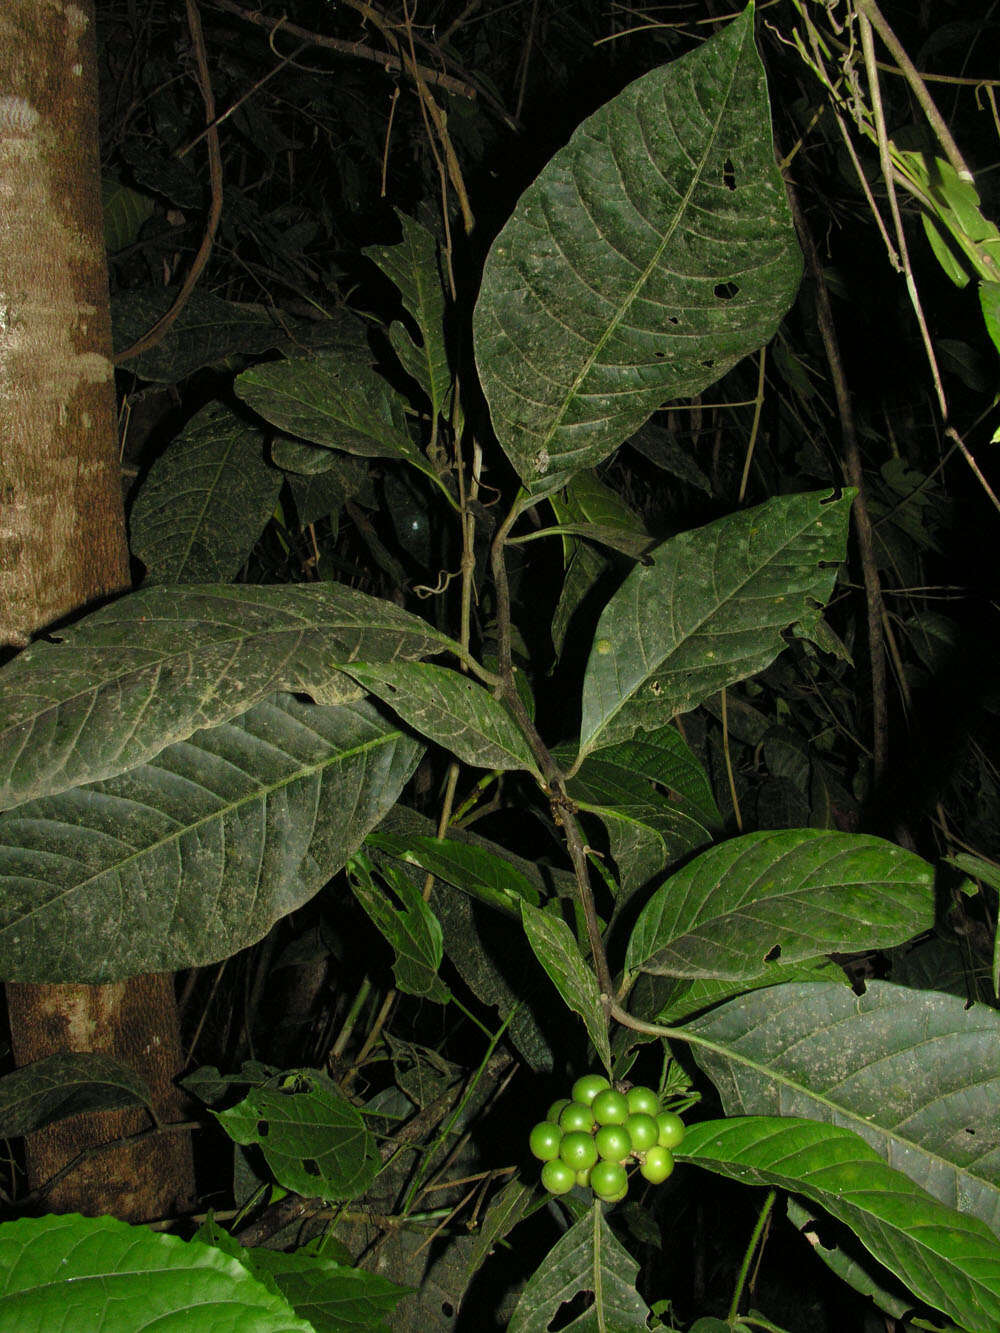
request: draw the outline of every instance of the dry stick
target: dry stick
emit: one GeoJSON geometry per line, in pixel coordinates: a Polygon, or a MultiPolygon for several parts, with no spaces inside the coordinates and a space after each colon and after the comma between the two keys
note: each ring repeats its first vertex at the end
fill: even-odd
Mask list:
{"type": "Polygon", "coordinates": [[[208,127],[206,134],[211,190],[211,204],[204,234],[199,249],[177,296],[169,310],[143,335],[130,347],[113,359],[119,364],[138,355],[160,342],[182,311],[208,261],[221,217],[223,200],[222,165],[214,99],[200,17],[195,0],[186,0],[188,22],[208,127]]]}
{"type": "MultiPolygon", "coordinates": [[[[974,177],[957,146],[946,123],[937,108],[924,81],[882,14],[874,0],[855,0],[857,10],[862,20],[861,31],[863,46],[866,39],[866,30],[869,24],[875,29],[897,63],[932,128],[950,163],[961,179],[973,184],[974,177]]],[[[870,43],[870,29],[867,37],[870,43]]]]}
{"type": "MultiPolygon", "coordinates": [[[[250,10],[232,0],[212,0],[213,6],[242,20],[273,32],[278,28],[310,45],[329,50],[341,55],[380,65],[388,73],[398,73],[403,71],[403,62],[396,56],[367,46],[363,43],[330,37],[302,27],[283,18],[271,18],[257,10],[250,10]]],[[[421,74],[426,82],[439,86],[450,92],[474,101],[479,95],[478,90],[469,84],[426,66],[420,66],[421,74]]]]}
{"type": "Polygon", "coordinates": [[[788,194],[796,227],[815,286],[819,327],[834,389],[845,452],[845,468],[849,482],[857,491],[854,514],[866,599],[867,625],[873,701],[872,731],[873,779],[877,786],[884,778],[888,760],[888,720],[885,651],[882,628],[884,608],[875,552],[873,528],[867,505],[864,477],[850,397],[843,366],[829,294],[813,238],[801,210],[795,189],[789,183],[788,194]]]}

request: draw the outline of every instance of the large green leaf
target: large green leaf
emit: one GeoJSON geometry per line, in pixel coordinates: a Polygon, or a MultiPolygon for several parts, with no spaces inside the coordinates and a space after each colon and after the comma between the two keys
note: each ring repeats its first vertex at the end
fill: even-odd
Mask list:
{"type": "Polygon", "coordinates": [[[945,1207],[887,1164],[863,1140],[849,1130],[811,1120],[749,1117],[699,1123],[690,1127],[677,1156],[740,1182],[779,1187],[801,1194],[849,1226],[861,1243],[922,1300],[947,1314],[971,1333],[994,1333],[1000,1325],[1000,1243],[982,1222],[945,1207]]]}
{"type": "Polygon", "coordinates": [[[1000,1235],[1000,1066],[1000,1013],[982,1004],[968,1008],[959,997],[871,981],[861,997],[844,987],[818,983],[785,985],[733,1000],[685,1026],[696,1039],[694,1053],[719,1090],[727,1114],[801,1115],[853,1129],[890,1163],[947,1205],[977,1216],[1000,1235]]]}
{"type": "MultiPolygon", "coordinates": [[[[602,749],[594,757],[595,761],[614,765],[655,783],[669,794],[671,800],[715,830],[721,830],[723,822],[705,770],[681,736],[675,725],[668,725],[655,731],[638,734],[631,741],[602,749]]],[[[590,769],[589,761],[579,773],[584,778],[590,769]]]]}
{"type": "Polygon", "coordinates": [[[580,754],[630,738],[638,729],[658,730],[673,716],[696,707],[719,690],[766,668],[784,647],[783,634],[789,630],[809,636],[833,587],[837,565],[844,557],[851,492],[833,501],[825,492],[780,497],[671,539],[653,550],[651,564],[634,569],[600,617],[584,681],[580,754]]]}
{"type": "Polygon", "coordinates": [[[498,438],[527,488],[548,490],[608,455],[665,401],[696,394],[773,335],[799,284],[801,261],[772,142],[764,72],[753,44],[753,6],[690,54],[643,76],[582,123],[527,190],[489,253],[474,318],[476,360],[498,438]]]}
{"type": "Polygon", "coordinates": [[[419,996],[438,1003],[447,1003],[452,997],[438,974],[443,955],[441,928],[431,908],[411,881],[390,866],[382,867],[381,878],[403,906],[397,909],[386,892],[374,881],[367,858],[357,855],[349,862],[349,881],[355,896],[367,914],[397,954],[393,970],[397,988],[405,993],[419,996]]]}
{"type": "Polygon", "coordinates": [[[360,1113],[326,1074],[314,1069],[283,1072],[263,1087],[254,1088],[245,1099],[228,1109],[215,1113],[228,1135],[241,1145],[259,1147],[279,1184],[306,1197],[319,1196],[329,1200],[351,1200],[365,1193],[381,1166],[375,1142],[360,1113]]]}
{"type": "Polygon", "coordinates": [[[875,949],[900,943],[934,925],[933,867],[912,853],[876,837],[802,828],[750,834],[710,848],[668,879],[652,897],[639,916],[627,949],[626,970],[690,978],[759,979],[776,960],[787,966],[835,952],[875,949]]]}
{"type": "Polygon", "coordinates": [[[59,642],[33,644],[0,672],[0,808],[126,771],[198,729],[232,719],[276,690],[310,693],[321,702],[333,703],[360,693],[337,668],[356,660],[374,661],[426,656],[458,648],[447,636],[393,604],[335,583],[278,587],[226,586],[156,588],[126,596],[59,633],[59,642]]]}
{"type": "Polygon", "coordinates": [[[328,709],[284,695],[264,701],[237,720],[208,729],[165,749],[153,760],[115,778],[27,803],[0,816],[0,975],[4,980],[105,982],[143,973],[200,965],[226,957],[261,938],[277,919],[303,904],[335,873],[394,802],[418,761],[423,747],[391,726],[366,703],[328,709]]]}
{"type": "Polygon", "coordinates": [[[521,901],[521,914],[525,933],[536,956],[557,989],[565,1004],[582,1018],[595,1050],[610,1074],[611,1060],[607,1018],[601,1002],[600,990],[594,973],[583,957],[578,944],[568,926],[560,917],[521,901]]]}
{"type": "Polygon", "coordinates": [[[438,264],[436,239],[423,225],[396,210],[404,233],[402,241],[393,246],[374,245],[363,250],[399,289],[404,307],[413,318],[421,335],[419,345],[399,321],[391,326],[389,334],[390,341],[402,365],[427,395],[435,415],[441,412],[452,385],[444,333],[445,301],[438,264]]]}
{"type": "Polygon", "coordinates": [[[47,1333],[105,1329],[117,1333],[145,1333],[154,1328],[165,1333],[313,1333],[312,1325],[297,1317],[284,1297],[251,1276],[242,1264],[213,1247],[129,1225],[109,1217],[52,1216],[13,1221],[0,1226],[0,1323],[11,1333],[47,1333]]]}
{"type": "Polygon", "coordinates": [[[380,830],[367,837],[366,845],[415,866],[460,889],[471,897],[507,913],[518,915],[522,900],[537,906],[540,896],[541,882],[535,883],[523,871],[489,847],[461,841],[450,837],[446,839],[417,834],[401,835],[380,830]]]}
{"type": "Polygon", "coordinates": [[[263,461],[263,435],[222,405],[214,402],[198,413],[153,464],[132,505],[129,524],[133,554],[147,566],[147,583],[204,583],[230,580],[239,572],[274,509],[282,481],[281,473],[263,461]]]}
{"type": "Polygon", "coordinates": [[[384,702],[419,732],[457,755],[464,763],[489,769],[528,770],[541,780],[537,764],[525,738],[504,705],[469,677],[447,668],[418,663],[364,664],[346,667],[347,674],[384,702]]]}
{"type": "Polygon", "coordinates": [[[566,1306],[584,1293],[593,1298],[569,1323],[561,1321],[558,1326],[567,1333],[623,1333],[647,1328],[650,1312],[636,1289],[638,1265],[617,1239],[605,1220],[601,1204],[596,1202],[554,1245],[524,1289],[508,1328],[508,1333],[547,1333],[566,1306]]]}

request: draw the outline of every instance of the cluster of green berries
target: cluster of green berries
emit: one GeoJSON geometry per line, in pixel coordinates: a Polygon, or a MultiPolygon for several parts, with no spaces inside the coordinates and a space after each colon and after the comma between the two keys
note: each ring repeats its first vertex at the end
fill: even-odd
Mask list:
{"type": "Polygon", "coordinates": [[[661,1109],[657,1095],[649,1087],[635,1086],[624,1092],[615,1089],[604,1075],[593,1073],[582,1076],[573,1085],[570,1099],[560,1099],[550,1107],[545,1119],[533,1127],[528,1144],[533,1155],[542,1162],[541,1183],[553,1196],[567,1193],[576,1185],[589,1186],[598,1198],[609,1203],[621,1201],[627,1193],[627,1166],[637,1162],[640,1173],[649,1183],[660,1184],[672,1173],[674,1162],[672,1151],[683,1139],[685,1127],[677,1113],[661,1109]]]}

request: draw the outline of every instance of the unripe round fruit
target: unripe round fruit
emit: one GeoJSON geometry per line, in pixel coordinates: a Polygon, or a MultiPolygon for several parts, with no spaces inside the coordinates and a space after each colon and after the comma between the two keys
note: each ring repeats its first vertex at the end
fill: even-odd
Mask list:
{"type": "Polygon", "coordinates": [[[561,1098],[554,1102],[549,1108],[544,1119],[549,1122],[558,1124],[561,1113],[570,1103],[570,1098],[561,1098]]]}
{"type": "Polygon", "coordinates": [[[571,1101],[562,1111],[559,1118],[559,1125],[566,1133],[580,1131],[589,1133],[594,1125],[594,1116],[591,1108],[575,1101],[571,1101]]]}
{"type": "Polygon", "coordinates": [[[572,1099],[589,1107],[599,1093],[610,1087],[610,1082],[604,1075],[597,1073],[591,1073],[582,1076],[573,1084],[571,1092],[572,1099]]]}
{"type": "Polygon", "coordinates": [[[617,1162],[621,1162],[628,1156],[632,1149],[631,1140],[625,1126],[613,1125],[599,1127],[593,1139],[597,1152],[601,1159],[617,1162]]]}
{"type": "Polygon", "coordinates": [[[659,1129],[657,1122],[653,1117],[647,1114],[638,1113],[629,1116],[624,1127],[630,1139],[632,1151],[643,1152],[657,1144],[659,1129]]]}
{"type": "Polygon", "coordinates": [[[588,1132],[576,1131],[563,1136],[558,1155],[560,1159],[576,1171],[585,1171],[590,1169],[598,1159],[598,1151],[593,1137],[588,1132]]]}
{"type": "Polygon", "coordinates": [[[640,1084],[628,1090],[626,1094],[630,1114],[644,1114],[655,1118],[660,1110],[659,1098],[653,1090],[640,1084]]]}
{"type": "Polygon", "coordinates": [[[597,1094],[591,1106],[594,1117],[598,1124],[606,1125],[615,1124],[623,1124],[628,1117],[629,1111],[628,1104],[625,1096],[611,1087],[597,1094]]]}
{"type": "Polygon", "coordinates": [[[608,1202],[615,1202],[622,1198],[627,1190],[627,1176],[624,1168],[616,1162],[601,1160],[591,1170],[590,1184],[595,1195],[608,1202]]]}
{"type": "Polygon", "coordinates": [[[640,1165],[640,1172],[646,1180],[653,1184],[659,1184],[666,1180],[673,1170],[674,1166],[673,1156],[669,1149],[664,1147],[654,1146],[645,1153],[640,1165]]]}
{"type": "Polygon", "coordinates": [[[581,1187],[588,1188],[590,1184],[591,1169],[589,1168],[585,1170],[578,1170],[576,1173],[576,1184],[581,1187]]]}
{"type": "Polygon", "coordinates": [[[546,1120],[535,1125],[531,1131],[529,1138],[529,1148],[533,1155],[542,1162],[553,1160],[559,1156],[563,1133],[559,1126],[546,1120]]]}
{"type": "Polygon", "coordinates": [[[658,1146],[665,1148],[672,1149],[678,1146],[684,1138],[685,1132],[684,1122],[676,1113],[669,1111],[663,1111],[658,1114],[656,1118],[658,1126],[658,1146]]]}
{"type": "Polygon", "coordinates": [[[574,1186],[576,1182],[576,1172],[559,1158],[548,1161],[543,1165],[541,1173],[541,1181],[546,1190],[554,1195],[560,1195],[568,1193],[574,1186]]]}

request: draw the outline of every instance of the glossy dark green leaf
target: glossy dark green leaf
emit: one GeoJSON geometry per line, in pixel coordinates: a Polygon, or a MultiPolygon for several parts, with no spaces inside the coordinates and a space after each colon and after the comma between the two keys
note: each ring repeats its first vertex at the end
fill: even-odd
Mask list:
{"type": "Polygon", "coordinates": [[[508,1328],[508,1333],[548,1333],[557,1317],[584,1292],[593,1297],[584,1310],[559,1327],[569,1333],[621,1333],[647,1328],[650,1312],[636,1289],[639,1266],[617,1239],[605,1219],[601,1204],[595,1201],[589,1210],[568,1230],[548,1253],[524,1289],[508,1328]]]}
{"type": "Polygon", "coordinates": [[[968,1008],[959,997],[870,980],[860,997],[846,987],[815,983],[785,985],[735,999],[687,1025],[684,1030],[711,1045],[695,1045],[693,1053],[719,1089],[727,1114],[802,1115],[855,1130],[888,1162],[943,1202],[977,1217],[1000,1235],[1000,1128],[995,1110],[1000,1099],[1000,1012],[981,1004],[968,1008]]]}
{"type": "Polygon", "coordinates": [[[27,803],[0,816],[0,975],[4,980],[101,982],[217,961],[260,939],[275,921],[311,898],[343,864],[397,798],[423,752],[418,742],[400,732],[365,703],[329,709],[281,694],[263,702],[238,719],[197,733],[121,776],[27,803]]]}
{"type": "Polygon", "coordinates": [[[368,836],[366,845],[417,866],[489,905],[510,914],[519,914],[521,900],[537,905],[540,897],[540,882],[536,883],[510,861],[492,851],[488,847],[451,838],[443,839],[415,834],[401,835],[380,830],[368,836]]]}
{"type": "Polygon", "coordinates": [[[390,1333],[390,1318],[394,1310],[410,1293],[411,1289],[393,1282],[378,1273],[338,1263],[316,1251],[314,1242],[291,1253],[262,1247],[242,1251],[242,1262],[257,1279],[271,1281],[299,1317],[307,1320],[315,1333],[390,1333]]]}
{"type": "Polygon", "coordinates": [[[993,1333],[1000,1324],[1000,1242],[981,1221],[944,1206],[887,1164],[855,1133],[832,1125],[798,1118],[743,1117],[691,1125],[677,1154],[680,1161],[695,1163],[742,1183],[778,1187],[804,1196],[846,1224],[870,1253],[900,1278],[920,1299],[941,1310],[970,1333],[993,1333]]]}
{"type": "Polygon", "coordinates": [[[367,914],[395,951],[396,959],[393,970],[398,990],[439,1003],[448,1003],[451,994],[438,975],[443,953],[441,927],[428,904],[410,881],[387,866],[383,869],[380,877],[403,906],[397,909],[384,889],[373,880],[370,865],[364,857],[356,856],[349,863],[349,881],[355,896],[367,914]]]}
{"type": "Polygon", "coordinates": [[[356,660],[374,661],[429,656],[458,646],[431,626],[390,603],[339,584],[258,587],[252,585],[156,588],[125,596],[59,633],[57,642],[32,644],[0,672],[0,808],[126,771],[199,729],[232,719],[278,689],[309,693],[324,703],[361,694],[337,668],[356,660]]]}
{"type": "Polygon", "coordinates": [[[894,844],[870,836],[806,829],[748,834],[704,851],[658,888],[638,918],[627,950],[626,969],[680,977],[754,980],[766,976],[770,964],[791,965],[832,953],[875,949],[901,943],[934,925],[933,868],[920,858],[894,844]]]}
{"type": "Polygon", "coordinates": [[[241,569],[276,506],[282,475],[263,460],[263,435],[220,403],[213,403],[200,411],[157,459],[140,486],[130,511],[129,526],[133,553],[147,568],[146,584],[207,583],[232,579],[241,569]]]}
{"type": "Polygon", "coordinates": [[[286,1300],[250,1275],[242,1264],[214,1248],[105,1217],[87,1218],[72,1214],[20,1219],[0,1226],[0,1322],[13,1333],[51,1333],[55,1330],[112,1330],[116,1333],[147,1333],[152,1327],[196,1333],[313,1333],[311,1324],[296,1316],[286,1300]]]}
{"type": "Polygon", "coordinates": [[[454,753],[463,762],[480,768],[526,770],[540,778],[536,762],[525,738],[505,706],[471,678],[449,669],[428,664],[398,663],[355,664],[345,668],[348,675],[385,703],[421,734],[454,753]]]}
{"type": "Polygon", "coordinates": [[[826,492],[777,497],[755,508],[730,515],[702,528],[685,532],[653,549],[650,564],[635,568],[609,602],[598,623],[584,681],[580,754],[629,739],[639,730],[657,731],[678,714],[692,709],[723,688],[766,668],[782,650],[786,631],[808,636],[833,588],[837,564],[844,556],[851,495],[832,500],[826,492]]]}
{"type": "Polygon", "coordinates": [[[801,262],[771,136],[766,80],[753,40],[753,9],[751,5],[720,32],[680,59],[642,76],[582,123],[527,190],[490,250],[474,318],[476,359],[496,434],[527,488],[560,482],[603,459],[665,401],[695,394],[772,336],[798,287],[801,262]]]}
{"type": "MultiPolygon", "coordinates": [[[[712,829],[721,830],[723,822],[704,768],[687,745],[674,724],[657,730],[639,733],[632,740],[594,752],[595,761],[616,766],[655,783],[667,793],[671,800],[697,817],[712,829]]],[[[589,761],[580,771],[580,776],[585,777],[590,768],[589,761]]]]}
{"type": "Polygon", "coordinates": [[[444,333],[445,301],[438,264],[437,243],[433,235],[420,223],[396,210],[403,232],[402,242],[391,246],[377,245],[364,248],[363,253],[373,260],[400,291],[403,305],[417,325],[422,340],[418,344],[401,323],[393,323],[388,336],[402,365],[427,395],[435,415],[441,412],[451,387],[451,379],[444,333]]]}
{"type": "Polygon", "coordinates": [[[582,1018],[594,1048],[609,1074],[612,1069],[607,1017],[601,1002],[600,990],[593,971],[584,958],[577,942],[566,923],[559,917],[522,901],[521,906],[522,921],[527,938],[536,956],[555,986],[565,1004],[582,1018]]]}
{"type": "Polygon", "coordinates": [[[328,1076],[315,1069],[286,1072],[265,1087],[254,1089],[241,1103],[215,1114],[228,1135],[243,1146],[253,1145],[259,1148],[279,1184],[306,1197],[318,1196],[333,1201],[347,1201],[361,1196],[371,1184],[381,1165],[374,1138],[365,1126],[363,1118],[328,1076]]]}
{"type": "Polygon", "coordinates": [[[65,1052],[51,1055],[14,1070],[0,1078],[0,1138],[19,1137],[71,1116],[86,1112],[118,1109],[151,1104],[151,1095],[144,1079],[128,1066],[103,1053],[91,1052],[65,1052]]]}

